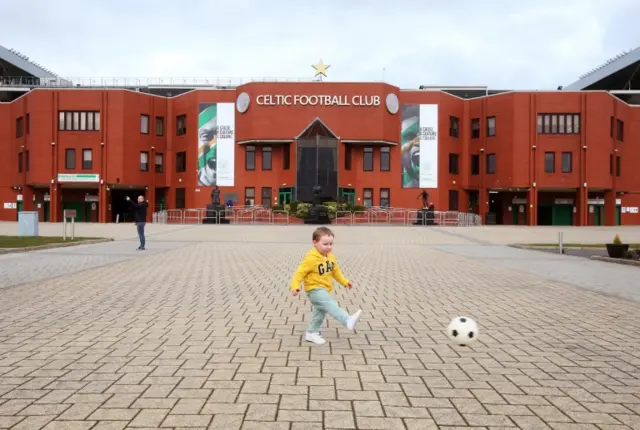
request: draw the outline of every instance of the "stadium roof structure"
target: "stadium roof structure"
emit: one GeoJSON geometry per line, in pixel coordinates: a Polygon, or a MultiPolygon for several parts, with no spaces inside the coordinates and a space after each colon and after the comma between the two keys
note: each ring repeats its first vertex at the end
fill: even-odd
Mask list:
{"type": "Polygon", "coordinates": [[[45,67],[31,60],[25,55],[15,50],[6,48],[0,44],[0,76],[20,76],[26,73],[34,77],[43,78],[56,78],[57,75],[45,67]],[[18,71],[14,69],[20,69],[18,71]]]}
{"type": "Polygon", "coordinates": [[[640,90],[640,46],[630,51],[624,51],[616,56],[608,60],[603,64],[580,76],[578,80],[569,85],[564,87],[563,90],[577,91],[584,90],[604,90],[613,92],[640,90]]]}

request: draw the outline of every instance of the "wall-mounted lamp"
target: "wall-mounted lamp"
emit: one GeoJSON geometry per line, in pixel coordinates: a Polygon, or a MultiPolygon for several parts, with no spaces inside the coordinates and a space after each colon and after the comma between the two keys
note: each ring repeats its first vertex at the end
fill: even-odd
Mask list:
{"type": "Polygon", "coordinates": [[[51,145],[54,146],[55,146],[55,142],[51,142],[51,145]]]}
{"type": "Polygon", "coordinates": [[[586,150],[587,148],[587,147],[585,144],[582,148],[584,149],[582,150],[586,150]]]}
{"type": "Polygon", "coordinates": [[[532,148],[534,150],[537,148],[536,145],[533,145],[532,148]]]}
{"type": "Polygon", "coordinates": [[[482,148],[481,147],[480,152],[484,152],[484,148],[482,148]]]}
{"type": "Polygon", "coordinates": [[[535,188],[536,186],[536,182],[533,182],[532,186],[535,188]]]}
{"type": "Polygon", "coordinates": [[[100,145],[103,146],[106,144],[103,142],[102,141],[100,145]]]}

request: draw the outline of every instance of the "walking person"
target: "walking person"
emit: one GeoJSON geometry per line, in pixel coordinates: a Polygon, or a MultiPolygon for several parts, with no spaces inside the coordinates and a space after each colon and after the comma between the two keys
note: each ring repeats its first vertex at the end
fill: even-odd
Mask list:
{"type": "Polygon", "coordinates": [[[143,198],[145,196],[139,195],[136,202],[131,201],[131,200],[127,195],[126,200],[130,205],[134,212],[134,217],[140,242],[140,246],[136,250],[145,250],[146,239],[144,230],[146,225],[148,202],[143,198]]]}

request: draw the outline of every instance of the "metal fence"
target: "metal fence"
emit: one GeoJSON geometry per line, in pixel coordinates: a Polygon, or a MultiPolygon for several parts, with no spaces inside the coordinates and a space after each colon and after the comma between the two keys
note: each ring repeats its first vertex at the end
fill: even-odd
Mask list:
{"type": "MultiPolygon", "coordinates": [[[[465,227],[482,225],[482,219],[479,215],[454,211],[442,211],[426,212],[408,209],[382,208],[373,208],[368,210],[355,212],[341,211],[337,212],[331,224],[344,225],[392,225],[405,226],[410,225],[425,226],[460,226],[465,227]]],[[[212,211],[205,209],[171,209],[153,212],[153,223],[166,224],[275,224],[286,225],[294,223],[299,225],[302,221],[297,218],[290,216],[289,212],[281,210],[273,210],[260,206],[252,207],[234,207],[219,211],[212,211]]]]}

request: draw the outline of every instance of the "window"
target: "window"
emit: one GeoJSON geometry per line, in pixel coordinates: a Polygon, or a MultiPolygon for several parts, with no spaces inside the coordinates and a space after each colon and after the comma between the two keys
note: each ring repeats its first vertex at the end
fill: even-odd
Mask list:
{"type": "Polygon", "coordinates": [[[561,159],[562,169],[562,173],[571,173],[572,171],[572,152],[562,152],[561,159]]]}
{"type": "Polygon", "coordinates": [[[163,153],[156,153],[155,158],[155,172],[158,173],[163,173],[164,169],[163,167],[164,165],[164,160],[163,153]]]}
{"type": "Polygon", "coordinates": [[[616,119],[616,140],[620,141],[621,143],[624,139],[624,123],[621,119],[616,119]]]}
{"type": "Polygon", "coordinates": [[[348,145],[345,145],[345,160],[344,169],[348,171],[350,171],[352,167],[352,147],[348,145]]]}
{"type": "Polygon", "coordinates": [[[175,208],[178,209],[184,209],[186,206],[186,197],[185,188],[176,188],[175,191],[175,208]]]}
{"type": "Polygon", "coordinates": [[[390,169],[390,148],[388,147],[381,147],[380,150],[380,171],[389,171],[390,169]]]}
{"type": "Polygon", "coordinates": [[[19,138],[23,136],[24,134],[24,121],[23,117],[20,117],[16,119],[16,138],[19,138]]]}
{"type": "Polygon", "coordinates": [[[75,149],[71,148],[67,149],[65,149],[65,169],[75,169],[76,167],[76,156],[75,149]]]}
{"type": "Polygon", "coordinates": [[[82,152],[82,169],[87,170],[89,170],[93,168],[92,149],[83,149],[82,152]]]}
{"type": "Polygon", "coordinates": [[[255,188],[253,187],[245,187],[245,205],[248,206],[253,206],[255,203],[255,188]]]}
{"type": "Polygon", "coordinates": [[[373,171],[373,148],[371,147],[366,147],[364,148],[363,161],[363,170],[366,171],[373,171]]]}
{"type": "Polygon", "coordinates": [[[149,115],[143,114],[142,114],[140,118],[140,130],[141,134],[149,135],[149,115]]]}
{"type": "Polygon", "coordinates": [[[487,154],[486,159],[486,173],[489,174],[494,174],[496,171],[496,158],[495,154],[487,154]]]}
{"type": "Polygon", "coordinates": [[[579,114],[567,113],[539,113],[537,117],[537,132],[540,134],[579,134],[579,114]]]}
{"type": "Polygon", "coordinates": [[[58,130],[63,131],[100,131],[100,112],[96,111],[59,111],[58,116],[58,130]]]}
{"type": "Polygon", "coordinates": [[[621,158],[620,156],[616,156],[616,176],[619,177],[621,176],[621,158]]]}
{"type": "Polygon", "coordinates": [[[450,137],[458,138],[459,136],[459,118],[452,116],[450,116],[450,124],[449,133],[450,137]]]}
{"type": "Polygon", "coordinates": [[[262,170],[272,170],[272,147],[270,146],[266,146],[262,147],[262,170]]]}
{"type": "MultiPolygon", "coordinates": [[[[620,156],[616,156],[615,159],[616,176],[620,177],[621,171],[621,161],[620,156]]],[[[612,153],[610,156],[610,174],[613,175],[613,169],[614,157],[612,153]]]]}
{"type": "Polygon", "coordinates": [[[544,157],[544,169],[545,173],[554,173],[555,171],[555,153],[553,152],[545,152],[544,157]]]}
{"type": "Polygon", "coordinates": [[[471,156],[471,175],[479,175],[480,169],[480,157],[478,154],[474,154],[472,155],[471,156]]]}
{"type": "Polygon", "coordinates": [[[186,114],[181,114],[183,115],[178,115],[176,118],[176,132],[177,136],[181,136],[186,134],[186,114]]]}
{"type": "Polygon", "coordinates": [[[149,171],[149,152],[145,151],[141,151],[140,154],[140,171],[147,172],[149,171]]]}
{"type": "Polygon", "coordinates": [[[272,188],[270,187],[262,187],[261,194],[261,205],[267,208],[271,207],[272,201],[272,188]]]}
{"type": "Polygon", "coordinates": [[[245,170],[247,171],[251,171],[255,170],[255,146],[247,145],[245,148],[245,170]]]}
{"type": "Polygon", "coordinates": [[[369,207],[373,206],[373,189],[371,188],[365,188],[363,191],[363,204],[365,207],[369,207]]]}
{"type": "Polygon", "coordinates": [[[25,131],[27,135],[30,133],[30,115],[31,114],[27,113],[25,118],[25,131]]]}
{"type": "Polygon", "coordinates": [[[161,117],[157,116],[155,120],[156,137],[157,136],[163,136],[164,134],[164,117],[161,117]]]}
{"type": "Polygon", "coordinates": [[[458,211],[459,205],[459,195],[458,190],[449,190],[448,193],[449,204],[448,209],[450,211],[458,211]]]}
{"type": "Polygon", "coordinates": [[[187,152],[183,151],[181,152],[177,152],[176,155],[176,172],[180,173],[181,172],[186,172],[186,153],[187,152]]]}
{"type": "Polygon", "coordinates": [[[390,189],[388,188],[381,188],[380,191],[380,206],[383,207],[390,207],[390,189]]]}
{"type": "Polygon", "coordinates": [[[29,150],[26,150],[25,153],[25,171],[29,171],[30,158],[29,155],[29,150]]]}
{"type": "Polygon", "coordinates": [[[478,118],[473,118],[471,121],[471,137],[472,139],[476,139],[480,137],[480,119],[478,118]]]}
{"type": "Polygon", "coordinates": [[[459,171],[459,155],[454,153],[449,153],[449,173],[454,175],[458,175],[459,171]]]}
{"type": "Polygon", "coordinates": [[[494,116],[489,116],[491,117],[487,117],[487,135],[488,137],[497,135],[496,134],[496,117],[494,116]]]}
{"type": "Polygon", "coordinates": [[[283,157],[283,170],[289,170],[290,168],[291,147],[291,144],[286,144],[283,149],[284,152],[283,157]]]}
{"type": "Polygon", "coordinates": [[[19,152],[21,153],[18,153],[18,171],[20,174],[23,170],[23,152],[19,152]]]}

